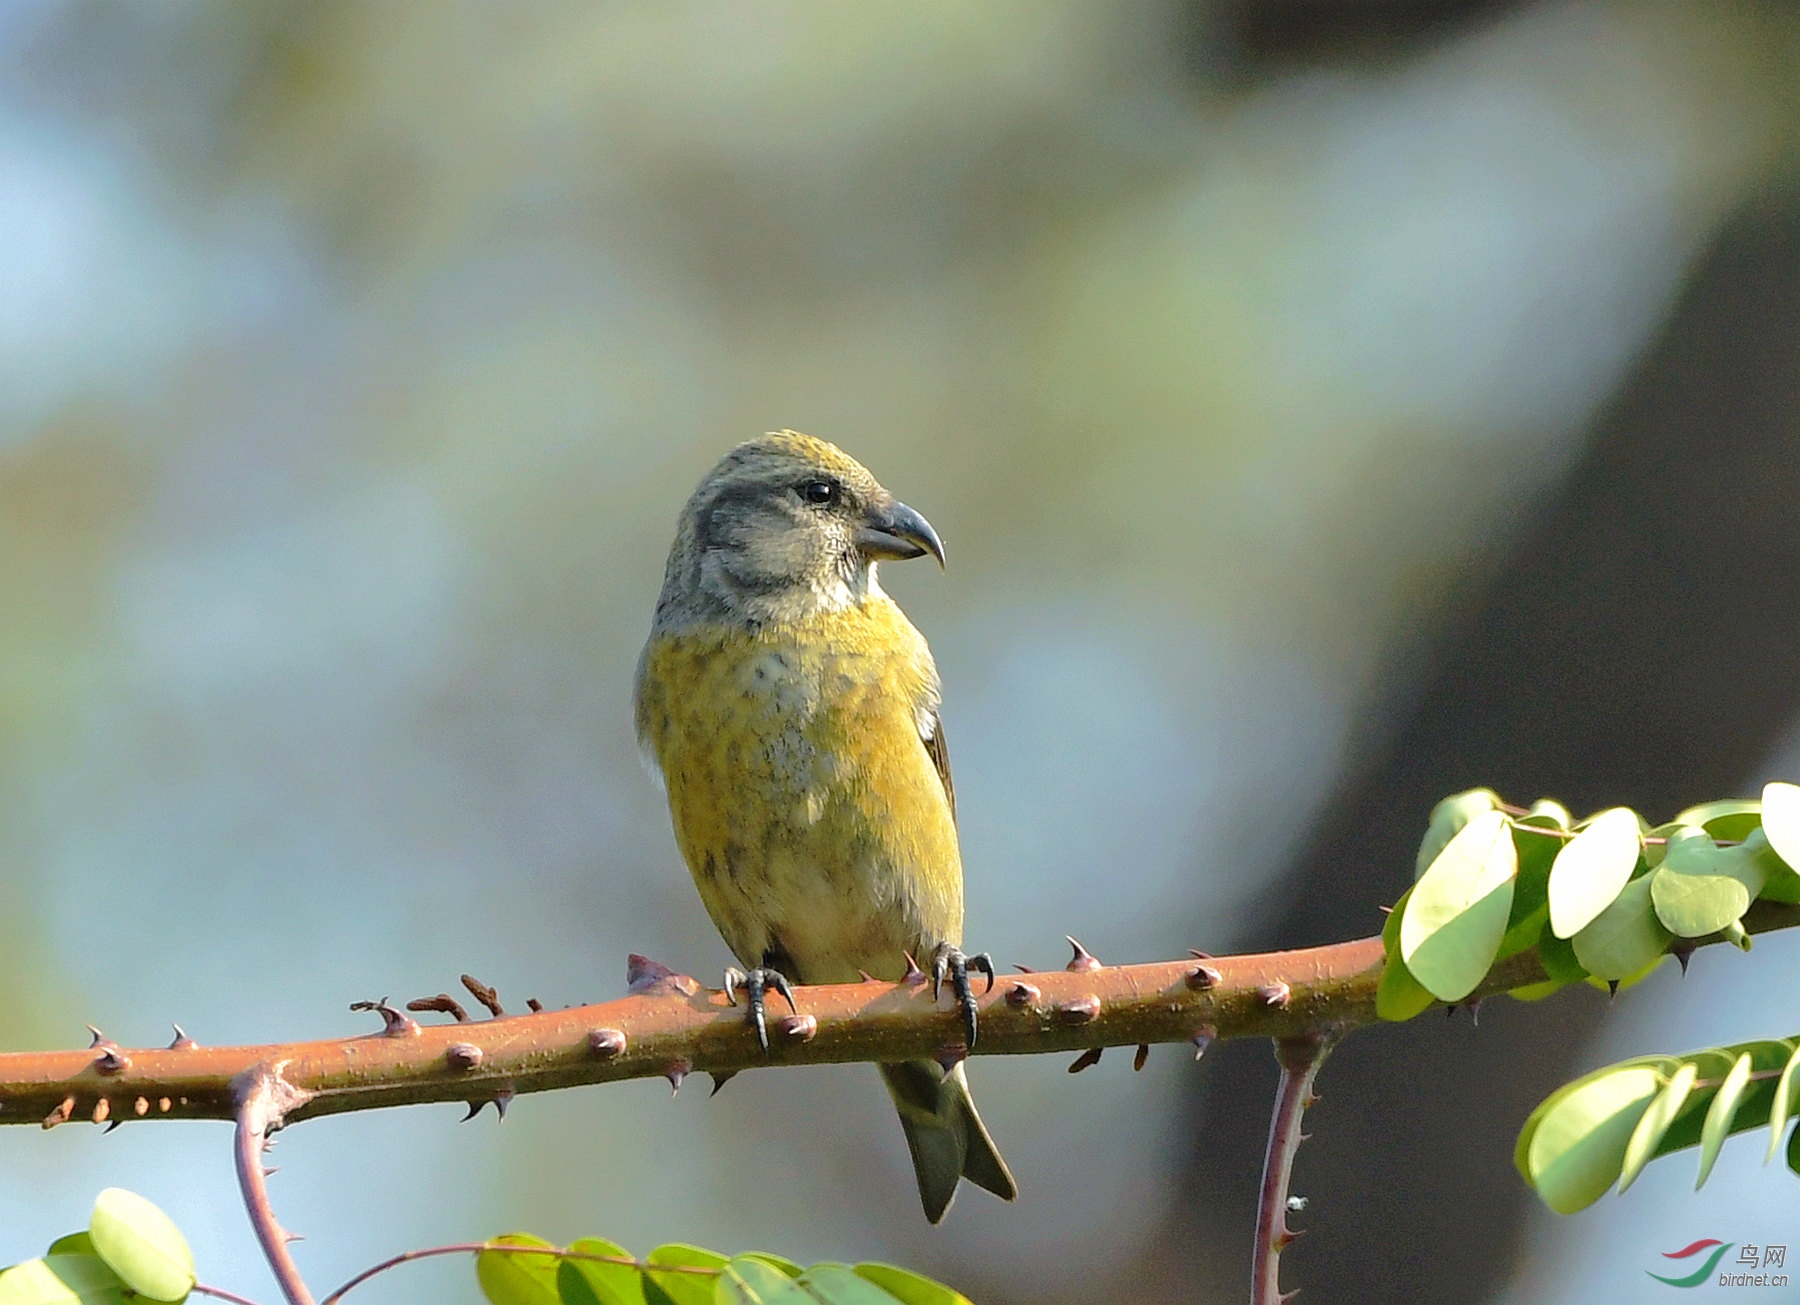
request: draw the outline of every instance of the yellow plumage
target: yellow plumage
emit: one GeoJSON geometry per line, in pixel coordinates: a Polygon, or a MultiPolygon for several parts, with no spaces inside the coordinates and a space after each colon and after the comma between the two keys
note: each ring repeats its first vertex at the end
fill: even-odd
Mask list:
{"type": "MultiPolygon", "coordinates": [[[[875,563],[944,552],[930,523],[884,490],[862,466],[828,443],[783,431],[733,448],[702,480],[681,515],[637,683],[637,733],[666,784],[676,837],[708,911],[758,989],[771,972],[805,983],[853,982],[861,971],[898,980],[910,955],[922,961],[961,942],[963,903],[953,792],[938,710],[938,676],[925,640],[878,585],[875,563]]],[[[974,1107],[963,1068],[922,1060],[880,1066],[902,1122],[928,1219],[941,1220],[963,1176],[1010,1200],[1017,1188],[974,1107]]],[[[973,1038],[973,999],[964,1014],[973,1038]]]]}

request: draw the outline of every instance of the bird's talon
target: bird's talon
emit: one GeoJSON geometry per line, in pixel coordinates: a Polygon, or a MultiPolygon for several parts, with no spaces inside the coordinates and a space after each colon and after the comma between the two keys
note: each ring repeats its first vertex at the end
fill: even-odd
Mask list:
{"type": "Polygon", "coordinates": [[[933,994],[936,1001],[943,980],[947,976],[960,1008],[967,1045],[972,1048],[977,1036],[977,1006],[969,976],[971,968],[987,977],[986,992],[991,992],[994,981],[994,967],[990,956],[985,953],[969,958],[958,948],[950,944],[941,944],[933,956],[933,994]]]}
{"type": "Polygon", "coordinates": [[[735,989],[744,988],[751,1022],[755,1028],[759,1045],[766,1055],[770,1050],[767,1022],[765,993],[770,989],[777,991],[787,1002],[797,1016],[798,1009],[790,984],[784,975],[773,969],[760,967],[746,971],[731,967],[724,972],[725,992],[729,1004],[736,1006],[735,989]]]}

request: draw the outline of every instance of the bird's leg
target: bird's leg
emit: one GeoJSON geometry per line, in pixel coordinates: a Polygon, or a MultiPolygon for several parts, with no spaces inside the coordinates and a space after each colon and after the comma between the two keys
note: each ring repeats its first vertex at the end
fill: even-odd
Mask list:
{"type": "Polygon", "coordinates": [[[791,987],[786,977],[776,969],[763,967],[753,968],[747,971],[731,966],[724,971],[724,988],[729,1004],[737,1005],[735,991],[739,988],[746,990],[746,1003],[762,1050],[766,1053],[770,1050],[765,1009],[765,993],[769,988],[777,991],[787,1002],[794,1013],[798,1013],[791,987]]]}
{"type": "Polygon", "coordinates": [[[934,950],[932,964],[934,1001],[947,975],[953,992],[959,1003],[969,1047],[973,1049],[977,1032],[977,1006],[969,975],[971,969],[986,976],[985,993],[991,991],[995,981],[995,972],[991,957],[986,952],[968,957],[955,944],[943,943],[934,950]]]}

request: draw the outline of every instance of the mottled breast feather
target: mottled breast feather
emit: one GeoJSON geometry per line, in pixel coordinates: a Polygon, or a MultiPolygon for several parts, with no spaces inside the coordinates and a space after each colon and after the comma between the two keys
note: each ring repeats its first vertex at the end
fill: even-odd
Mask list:
{"type": "Polygon", "coordinates": [[[907,952],[924,957],[940,942],[961,942],[962,884],[948,765],[937,717],[939,678],[924,639],[892,601],[876,589],[857,605],[770,626],[693,625],[652,637],[640,666],[636,713],[640,738],[665,778],[678,842],[713,919],[740,960],[753,966],[772,953],[790,958],[803,982],[852,981],[858,970],[898,978],[907,952]]]}

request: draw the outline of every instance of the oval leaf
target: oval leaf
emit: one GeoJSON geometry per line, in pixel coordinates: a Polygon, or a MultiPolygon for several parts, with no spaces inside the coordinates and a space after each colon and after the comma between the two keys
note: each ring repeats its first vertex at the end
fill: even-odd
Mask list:
{"type": "Polygon", "coordinates": [[[1748,1052],[1740,1055],[1720,1086],[1708,1110],[1702,1129],[1701,1152],[1695,1186],[1697,1190],[1708,1178],[1730,1129],[1752,1069],[1752,1058],[1748,1052]]]}
{"type": "MultiPolygon", "coordinates": [[[[568,1258],[558,1264],[556,1282],[562,1305],[645,1305],[642,1274],[634,1264],[615,1264],[602,1261],[568,1258]]],[[[629,1252],[612,1242],[596,1238],[583,1238],[571,1243],[566,1250],[591,1255],[613,1256],[623,1260],[634,1259],[629,1252]]]]}
{"type": "Polygon", "coordinates": [[[823,1305],[895,1305],[896,1298],[873,1283],[858,1276],[849,1266],[835,1263],[821,1263],[807,1268],[799,1281],[807,1290],[813,1300],[823,1305]]]}
{"type": "Polygon", "coordinates": [[[1500,799],[1491,789],[1478,788],[1445,798],[1433,808],[1427,831],[1415,859],[1415,879],[1420,878],[1460,830],[1478,816],[1495,810],[1500,804],[1500,799]]]}
{"type": "Polygon", "coordinates": [[[1570,940],[1577,961],[1594,976],[1606,980],[1623,980],[1638,974],[1664,954],[1673,937],[1657,918],[1650,898],[1651,876],[1645,876],[1629,882],[1608,907],[1570,940]]]}
{"type": "MultiPolygon", "coordinates": [[[[501,1250],[488,1250],[478,1254],[475,1266],[478,1283],[486,1299],[494,1305],[560,1305],[560,1295],[557,1288],[558,1257],[545,1254],[510,1254],[501,1250]]],[[[554,1249],[554,1244],[531,1234],[512,1233],[490,1239],[491,1243],[554,1249]]]]}
{"type": "Polygon", "coordinates": [[[90,1234],[84,1230],[79,1232],[67,1234],[54,1240],[45,1253],[46,1257],[60,1255],[97,1255],[90,1234]]]}
{"type": "Polygon", "coordinates": [[[726,1265],[716,1281],[712,1298],[714,1305],[817,1305],[816,1299],[779,1268],[758,1257],[741,1256],[733,1259],[726,1265]]]}
{"type": "Polygon", "coordinates": [[[1590,1205],[1608,1190],[1620,1174],[1626,1148],[1645,1109],[1664,1084],[1656,1071],[1647,1067],[1632,1067],[1598,1075],[1559,1097],[1537,1123],[1526,1148],[1526,1176],[1552,1210],[1567,1215],[1590,1205]]]}
{"type": "Polygon", "coordinates": [[[1414,886],[1401,923],[1400,951],[1414,979],[1441,1001],[1458,1001],[1475,988],[1491,967],[1508,924],[1517,865],[1515,847],[1504,813],[1491,809],[1473,818],[1453,837],[1414,886]]]}
{"type": "Polygon", "coordinates": [[[1702,827],[1714,838],[1729,841],[1741,841],[1760,825],[1762,805],[1760,801],[1747,799],[1726,799],[1700,804],[1689,808],[1675,816],[1675,823],[1702,827]]]}
{"type": "Polygon", "coordinates": [[[1436,998],[1418,982],[1407,967],[1402,957],[1396,952],[1387,958],[1376,996],[1376,1011],[1379,1018],[1390,1021],[1402,1021],[1413,1018],[1436,1003],[1436,998]]]}
{"type": "MultiPolygon", "coordinates": [[[[670,1243],[655,1249],[647,1256],[645,1273],[653,1287],[661,1290],[674,1305],[712,1305],[717,1277],[715,1273],[702,1274],[690,1272],[657,1272],[653,1265],[687,1269],[722,1270],[729,1261],[725,1256],[702,1248],[680,1243],[670,1243]]],[[[646,1290],[646,1299],[652,1294],[646,1290]]]]}
{"type": "Polygon", "coordinates": [[[1765,786],[1762,796],[1762,828],[1773,850],[1790,868],[1800,871],[1800,787],[1789,783],[1774,782],[1765,786]]]}
{"type": "Polygon", "coordinates": [[[129,1288],[158,1302],[183,1301],[196,1282],[192,1254],[182,1234],[169,1217],[150,1201],[125,1189],[109,1188],[99,1194],[90,1219],[89,1233],[96,1253],[129,1288]]]}
{"type": "Polygon", "coordinates": [[[1550,871],[1547,892],[1551,930],[1557,937],[1570,938],[1599,916],[1629,882],[1642,850],[1639,820],[1632,810],[1620,806],[1597,815],[1557,855],[1550,871]]]}
{"type": "Polygon", "coordinates": [[[99,1257],[83,1254],[57,1254],[15,1265],[0,1274],[0,1305],[127,1305],[126,1287],[115,1272],[99,1257]]]}
{"type": "Polygon", "coordinates": [[[1778,1081],[1777,1088],[1771,1103],[1770,1121],[1771,1141],[1764,1160],[1765,1165],[1773,1158],[1779,1145],[1783,1131],[1794,1107],[1796,1090],[1800,1088],[1800,1078],[1796,1074],[1796,1069],[1800,1067],[1800,1039],[1798,1039],[1778,1081]]]}
{"type": "Polygon", "coordinates": [[[856,1264],[854,1271],[857,1275],[878,1286],[904,1305],[972,1305],[965,1296],[947,1287],[906,1270],[882,1263],[867,1262],[856,1264]]]}
{"type": "Polygon", "coordinates": [[[1662,1089],[1636,1125],[1624,1153],[1618,1188],[1620,1195],[1626,1191],[1655,1153],[1657,1147],[1686,1100],[1698,1074],[1698,1066],[1690,1061],[1682,1065],[1662,1089]]]}
{"type": "Polygon", "coordinates": [[[1669,836],[1662,865],[1651,874],[1651,899],[1659,921],[1676,936],[1698,938],[1724,929],[1740,918],[1755,894],[1747,879],[1755,875],[1755,888],[1761,888],[1761,868],[1739,855],[1739,849],[1720,848],[1701,827],[1678,825],[1669,836]]]}

